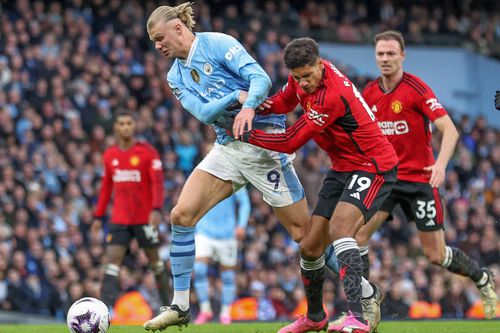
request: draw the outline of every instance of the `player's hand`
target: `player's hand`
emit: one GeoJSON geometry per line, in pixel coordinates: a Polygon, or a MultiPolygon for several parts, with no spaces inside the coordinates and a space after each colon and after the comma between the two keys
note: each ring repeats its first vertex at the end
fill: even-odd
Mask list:
{"type": "Polygon", "coordinates": [[[91,224],[90,230],[93,236],[98,236],[102,228],[102,220],[98,218],[96,218],[92,221],[94,222],[91,224]]]}
{"type": "Polygon", "coordinates": [[[237,240],[239,241],[243,241],[245,237],[246,233],[246,232],[245,228],[241,227],[237,227],[235,230],[235,235],[237,240]]]}
{"type": "Polygon", "coordinates": [[[497,90],[495,96],[495,108],[498,110],[500,110],[500,90],[497,90]]]}
{"type": "Polygon", "coordinates": [[[431,177],[429,181],[429,183],[432,187],[436,188],[440,186],[444,182],[446,165],[443,165],[437,162],[434,165],[430,166],[424,168],[425,171],[431,172],[431,177]]]}
{"type": "Polygon", "coordinates": [[[153,210],[152,210],[149,216],[148,223],[150,225],[155,229],[159,228],[158,227],[161,222],[161,213],[159,210],[155,209],[153,210]]]}
{"type": "Polygon", "coordinates": [[[252,122],[255,116],[255,110],[251,108],[243,108],[238,114],[235,118],[232,130],[233,132],[234,138],[238,140],[242,134],[243,135],[245,132],[253,130],[252,129],[252,122]]]}
{"type": "Polygon", "coordinates": [[[260,105],[259,105],[256,111],[258,113],[260,113],[272,107],[273,101],[269,99],[267,99],[260,105]]]}

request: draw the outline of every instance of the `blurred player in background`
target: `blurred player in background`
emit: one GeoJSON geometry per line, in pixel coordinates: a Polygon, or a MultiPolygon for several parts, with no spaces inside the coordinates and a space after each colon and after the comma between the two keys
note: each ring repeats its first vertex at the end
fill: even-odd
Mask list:
{"type": "Polygon", "coordinates": [[[219,317],[220,324],[231,324],[230,308],[235,299],[236,294],[235,275],[235,269],[237,262],[238,242],[243,240],[245,236],[245,230],[251,211],[250,201],[247,189],[243,188],[213,207],[197,224],[195,237],[196,245],[196,251],[194,285],[200,308],[200,312],[194,322],[196,324],[201,324],[209,322],[213,319],[213,311],[210,305],[208,271],[211,260],[219,263],[219,269],[222,282],[221,309],[219,317]]]}
{"type": "Polygon", "coordinates": [[[289,71],[288,82],[282,90],[265,102],[262,113],[274,112],[282,114],[293,112],[299,102],[305,112],[285,133],[269,134],[259,130],[243,132],[236,122],[233,131],[238,139],[265,148],[292,154],[312,138],[327,152],[332,162],[332,167],[323,183],[318,202],[311,218],[308,231],[301,243],[301,271],[308,304],[308,314],[280,330],[279,333],[297,333],[323,330],[328,323],[323,307],[322,296],[325,268],[324,248],[332,241],[340,268],[340,276],[347,299],[348,312],[339,323],[330,325],[328,330],[334,332],[369,332],[375,329],[380,319],[380,313],[363,313],[362,296],[369,303],[380,303],[380,293],[374,284],[370,294],[362,295],[362,261],[355,234],[376,212],[389,193],[396,179],[397,156],[392,146],[380,131],[374,116],[351,81],[333,65],[319,56],[319,45],[310,38],[301,38],[291,41],[284,49],[284,62],[289,71]]]}
{"type": "Polygon", "coordinates": [[[401,33],[394,31],[386,31],[375,36],[375,56],[377,65],[381,73],[380,78],[368,84],[363,92],[363,96],[371,109],[377,117],[379,126],[394,147],[399,158],[397,181],[389,197],[382,206],[380,211],[359,232],[356,237],[361,247],[366,279],[369,273],[368,244],[372,235],[389,216],[396,205],[400,205],[408,221],[415,221],[424,253],[431,263],[445,268],[451,272],[468,277],[474,281],[479,288],[486,318],[494,317],[498,299],[495,290],[493,274],[485,268],[481,269],[478,264],[460,249],[446,246],[443,227],[444,213],[438,188],[444,181],[447,164],[454,151],[459,135],[451,119],[436,97],[433,91],[419,78],[403,70],[403,62],[405,58],[405,42],[401,33]],[[440,150],[435,161],[431,144],[431,121],[442,135],[440,150]]]}
{"type": "Polygon", "coordinates": [[[161,221],[161,211],[164,199],[162,164],[157,151],[152,146],[145,142],[138,141],[135,136],[136,122],[132,113],[123,110],[116,117],[114,128],[117,139],[117,144],[108,148],[103,154],[104,172],[98,201],[94,214],[95,218],[90,230],[95,234],[99,233],[112,193],[113,195],[113,209],[106,239],[106,249],[103,261],[105,271],[101,291],[101,299],[111,310],[120,291],[119,270],[132,238],[136,238],[139,244],[144,250],[148,258],[150,267],[154,273],[158,284],[161,301],[168,300],[170,278],[163,261],[160,260],[158,252],[159,240],[157,227],[161,221]]]}

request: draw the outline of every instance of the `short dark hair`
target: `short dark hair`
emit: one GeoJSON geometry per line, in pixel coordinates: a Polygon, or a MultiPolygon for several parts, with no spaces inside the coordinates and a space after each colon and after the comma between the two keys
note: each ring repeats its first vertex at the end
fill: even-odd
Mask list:
{"type": "Polygon", "coordinates": [[[122,109],[121,109],[117,111],[115,115],[115,122],[117,122],[120,117],[131,117],[135,122],[137,119],[137,117],[135,113],[131,111],[122,109]]]}
{"type": "Polygon", "coordinates": [[[319,45],[312,38],[306,37],[304,38],[298,38],[293,40],[287,44],[284,50],[284,60],[285,66],[289,69],[293,69],[301,67],[308,65],[313,65],[319,58],[319,45]]]}
{"type": "Polygon", "coordinates": [[[387,41],[390,40],[394,40],[398,42],[402,51],[405,51],[405,41],[403,36],[400,32],[393,30],[388,30],[375,35],[374,39],[375,45],[376,45],[378,41],[383,40],[387,41]]]}

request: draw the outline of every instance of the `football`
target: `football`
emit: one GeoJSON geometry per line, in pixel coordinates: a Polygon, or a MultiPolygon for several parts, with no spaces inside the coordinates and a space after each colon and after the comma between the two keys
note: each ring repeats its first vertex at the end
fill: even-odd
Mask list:
{"type": "Polygon", "coordinates": [[[71,333],[106,333],[110,325],[109,311],[106,305],[101,300],[90,297],[85,297],[74,302],[68,311],[67,318],[67,325],[71,333]]]}

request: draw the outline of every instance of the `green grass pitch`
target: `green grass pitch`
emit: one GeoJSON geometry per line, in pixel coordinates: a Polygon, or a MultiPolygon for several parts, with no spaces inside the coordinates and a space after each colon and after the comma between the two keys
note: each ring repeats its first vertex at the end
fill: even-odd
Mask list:
{"type": "MultiPolygon", "coordinates": [[[[493,321],[394,321],[382,322],[379,327],[379,333],[500,333],[500,321],[495,320],[493,321]]],[[[255,323],[235,323],[225,326],[217,324],[212,324],[197,326],[193,325],[183,328],[182,333],[275,333],[286,323],[255,323]]],[[[69,331],[65,325],[6,325],[0,324],[0,333],[68,333],[69,331]]],[[[144,333],[148,332],[139,326],[111,326],[108,333],[144,333]]],[[[161,332],[166,333],[181,332],[177,327],[171,327],[161,332]]]]}

